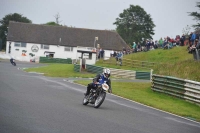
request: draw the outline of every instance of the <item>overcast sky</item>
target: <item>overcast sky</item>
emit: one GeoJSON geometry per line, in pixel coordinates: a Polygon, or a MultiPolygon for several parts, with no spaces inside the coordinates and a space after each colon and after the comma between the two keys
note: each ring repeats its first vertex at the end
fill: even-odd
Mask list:
{"type": "Polygon", "coordinates": [[[155,34],[152,39],[157,40],[161,37],[167,37],[165,36],[174,37],[177,35],[182,35],[182,31],[187,25],[191,25],[197,23],[190,15],[189,17],[187,12],[199,11],[196,5],[197,0],[0,0],[0,20],[6,15],[12,13],[17,13],[21,14],[31,20],[35,24],[43,24],[51,21],[55,21],[55,15],[59,13],[60,17],[60,24],[74,27],[79,28],[98,29],[102,30],[109,29],[116,29],[116,25],[113,25],[116,19],[123,10],[129,8],[131,4],[140,6],[150,15],[156,27],[154,28],[155,34]]]}

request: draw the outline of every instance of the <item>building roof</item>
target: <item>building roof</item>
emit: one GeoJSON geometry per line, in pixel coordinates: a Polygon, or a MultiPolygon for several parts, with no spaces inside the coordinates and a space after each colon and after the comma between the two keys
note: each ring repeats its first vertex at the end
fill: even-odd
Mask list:
{"type": "Polygon", "coordinates": [[[78,46],[90,47],[94,47],[95,36],[96,37],[98,37],[98,40],[95,45],[95,47],[98,43],[102,49],[111,50],[122,50],[123,47],[129,47],[116,31],[100,30],[89,29],[77,28],[72,28],[64,26],[56,26],[42,25],[26,23],[16,22],[10,21],[9,24],[8,35],[7,40],[10,41],[20,42],[33,43],[41,44],[56,45],[75,47],[78,46]]]}

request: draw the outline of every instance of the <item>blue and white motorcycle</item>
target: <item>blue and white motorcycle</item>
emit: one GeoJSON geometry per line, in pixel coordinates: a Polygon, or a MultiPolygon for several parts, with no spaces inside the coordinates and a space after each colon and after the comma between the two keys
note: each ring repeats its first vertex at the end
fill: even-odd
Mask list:
{"type": "Polygon", "coordinates": [[[94,105],[94,108],[99,108],[104,101],[106,96],[106,92],[109,90],[109,86],[105,83],[97,83],[97,88],[95,89],[91,89],[89,95],[85,96],[83,100],[83,105],[87,105],[89,103],[94,105]]]}

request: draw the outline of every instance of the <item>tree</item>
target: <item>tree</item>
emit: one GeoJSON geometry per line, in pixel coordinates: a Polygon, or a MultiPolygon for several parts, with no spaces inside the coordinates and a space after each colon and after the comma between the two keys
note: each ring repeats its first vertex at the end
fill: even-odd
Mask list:
{"type": "MultiPolygon", "coordinates": [[[[199,24],[200,18],[200,13],[194,12],[189,12],[189,16],[193,16],[195,18],[193,19],[197,21],[197,24],[196,24],[192,26],[196,29],[200,28],[200,22],[199,24]]],[[[200,2],[197,2],[196,5],[196,7],[200,8],[200,2]]]]}
{"type": "Polygon", "coordinates": [[[150,15],[146,13],[146,12],[144,9],[137,5],[136,6],[132,5],[130,5],[130,8],[124,10],[122,14],[121,12],[119,15],[119,18],[116,18],[116,22],[112,23],[115,24],[117,26],[116,30],[125,41],[128,44],[132,44],[133,40],[135,42],[139,42],[143,39],[141,38],[148,38],[148,39],[152,38],[152,35],[154,35],[154,31],[153,29],[155,26],[150,15]]]}
{"type": "Polygon", "coordinates": [[[45,25],[58,26],[63,26],[61,25],[60,25],[55,22],[51,21],[52,22],[48,22],[45,24],[43,25],[45,25]]]}
{"type": "Polygon", "coordinates": [[[59,21],[60,16],[58,12],[54,17],[55,17],[57,25],[58,23],[58,26],[61,21],[59,21]]]}
{"type": "Polygon", "coordinates": [[[10,14],[6,15],[3,19],[0,20],[0,39],[2,39],[2,49],[5,49],[6,47],[6,39],[9,26],[9,21],[23,22],[26,23],[32,23],[32,21],[27,18],[22,16],[21,14],[15,13],[14,14],[10,14]]]}
{"type": "Polygon", "coordinates": [[[55,22],[53,21],[48,22],[45,24],[44,25],[58,26],[63,26],[59,23],[62,21],[59,21],[60,16],[58,12],[54,17],[55,17],[56,21],[55,22]]]}

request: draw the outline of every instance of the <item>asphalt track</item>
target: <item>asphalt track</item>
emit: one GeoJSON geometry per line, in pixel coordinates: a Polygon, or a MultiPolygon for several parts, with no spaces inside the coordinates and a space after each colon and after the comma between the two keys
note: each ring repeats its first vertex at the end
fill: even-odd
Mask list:
{"type": "Polygon", "coordinates": [[[24,72],[22,68],[42,66],[41,64],[18,62],[16,67],[12,66],[8,61],[0,61],[0,133],[200,133],[200,123],[180,117],[164,112],[115,96],[108,94],[104,102],[100,108],[95,110],[92,105],[82,106],[83,93],[86,91],[86,87],[73,83],[74,78],[58,78],[46,77],[41,74],[24,72]]]}

